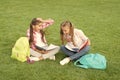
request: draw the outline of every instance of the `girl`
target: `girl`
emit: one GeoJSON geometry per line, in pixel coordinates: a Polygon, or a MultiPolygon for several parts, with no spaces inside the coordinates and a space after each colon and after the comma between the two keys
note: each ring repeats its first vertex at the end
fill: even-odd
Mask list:
{"type": "Polygon", "coordinates": [[[48,46],[45,36],[45,32],[42,30],[47,27],[48,27],[48,26],[53,24],[54,21],[51,19],[44,20],[41,18],[33,18],[33,19],[30,24],[30,27],[27,31],[27,36],[29,40],[30,48],[30,52],[31,56],[36,57],[35,59],[34,57],[34,59],[30,57],[29,61],[30,60],[32,60],[32,59],[37,61],[49,58],[50,59],[55,60],[55,55],[59,50],[60,49],[59,46],[54,46],[54,49],[52,49],[48,51],[49,50],[43,50],[48,47],[48,46]],[[42,49],[39,49],[40,48],[42,49]]]}
{"type": "Polygon", "coordinates": [[[76,60],[80,58],[80,57],[84,55],[89,51],[90,47],[90,40],[86,37],[82,31],[82,30],[75,29],[70,21],[67,21],[63,22],[60,26],[60,32],[62,44],[64,44],[65,40],[66,41],[66,45],[62,45],[61,48],[61,50],[69,57],[67,57],[60,61],[60,64],[63,65],[68,63],[72,60],[76,60]]]}

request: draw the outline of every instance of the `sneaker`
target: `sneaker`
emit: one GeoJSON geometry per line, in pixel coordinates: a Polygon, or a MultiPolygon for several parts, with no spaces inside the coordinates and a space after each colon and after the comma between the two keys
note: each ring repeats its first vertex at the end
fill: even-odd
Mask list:
{"type": "Polygon", "coordinates": [[[51,60],[55,60],[55,56],[52,56],[48,58],[51,60]]]}
{"type": "Polygon", "coordinates": [[[67,56],[67,58],[65,58],[62,60],[60,62],[61,65],[64,65],[70,62],[70,60],[67,56]]]}

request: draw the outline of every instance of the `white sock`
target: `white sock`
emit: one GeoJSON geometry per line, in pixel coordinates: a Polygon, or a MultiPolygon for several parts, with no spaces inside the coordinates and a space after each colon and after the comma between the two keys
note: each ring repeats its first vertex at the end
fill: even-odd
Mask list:
{"type": "Polygon", "coordinates": [[[60,62],[61,65],[64,65],[70,62],[70,60],[67,56],[67,58],[65,58],[62,60],[60,62]]]}
{"type": "Polygon", "coordinates": [[[54,56],[50,56],[49,59],[51,60],[55,60],[55,54],[54,56]]]}

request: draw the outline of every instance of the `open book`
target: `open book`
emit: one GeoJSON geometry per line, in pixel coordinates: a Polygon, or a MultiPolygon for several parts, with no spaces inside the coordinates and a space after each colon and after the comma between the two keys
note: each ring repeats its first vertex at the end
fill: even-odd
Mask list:
{"type": "Polygon", "coordinates": [[[46,50],[44,51],[48,50],[51,50],[56,48],[59,47],[52,44],[48,45],[50,46],[42,46],[44,47],[34,46],[39,50],[46,50]]]}
{"type": "Polygon", "coordinates": [[[76,47],[71,44],[66,44],[65,46],[68,50],[76,52],[80,49],[76,47]]]}

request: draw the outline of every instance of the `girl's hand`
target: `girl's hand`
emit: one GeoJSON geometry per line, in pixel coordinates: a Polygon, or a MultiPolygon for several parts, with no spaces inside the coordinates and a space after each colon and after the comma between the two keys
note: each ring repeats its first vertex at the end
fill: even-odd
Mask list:
{"type": "Polygon", "coordinates": [[[79,52],[79,49],[77,48],[72,48],[75,52],[79,52]]]}
{"type": "Polygon", "coordinates": [[[41,18],[37,18],[37,20],[39,20],[43,22],[43,19],[41,18]]]}
{"type": "Polygon", "coordinates": [[[35,51],[39,52],[41,54],[47,54],[49,52],[45,50],[40,50],[36,49],[35,51]]]}
{"type": "Polygon", "coordinates": [[[41,53],[43,54],[47,54],[49,52],[46,50],[42,50],[41,53]]]}
{"type": "Polygon", "coordinates": [[[48,53],[47,49],[45,52],[44,50],[44,54],[47,54],[48,53]]]}
{"type": "Polygon", "coordinates": [[[54,20],[50,18],[42,21],[48,23],[53,23],[54,21],[54,20]]]}

